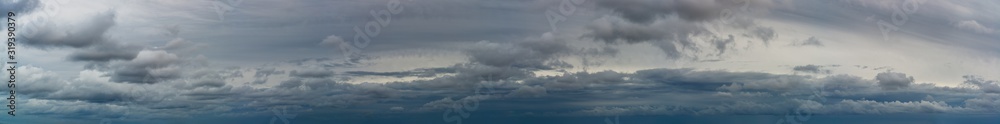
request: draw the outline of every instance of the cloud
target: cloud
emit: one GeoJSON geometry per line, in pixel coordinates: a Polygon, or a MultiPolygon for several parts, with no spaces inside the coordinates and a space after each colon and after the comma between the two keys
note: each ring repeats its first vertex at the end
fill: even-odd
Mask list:
{"type": "Polygon", "coordinates": [[[713,40],[713,44],[717,47],[715,48],[720,52],[716,55],[720,55],[720,56],[725,53],[726,50],[732,47],[732,45],[735,45],[735,41],[733,36],[731,35],[729,35],[728,39],[717,39],[713,40]]]}
{"type": "Polygon", "coordinates": [[[728,36],[724,34],[729,32],[718,32],[707,27],[733,27],[744,32],[743,37],[759,38],[766,44],[777,37],[778,33],[772,28],[760,26],[750,18],[742,16],[732,16],[737,13],[722,14],[726,12],[736,12],[740,15],[751,14],[744,12],[749,10],[766,11],[773,7],[774,2],[769,0],[761,1],[728,1],[724,0],[714,1],[679,0],[658,1],[646,0],[605,0],[596,2],[598,7],[612,10],[616,16],[609,17],[605,16],[596,20],[591,24],[587,26],[588,33],[584,34],[585,37],[611,44],[622,42],[631,44],[648,42],[658,47],[671,59],[677,59],[686,57],[699,58],[703,55],[703,49],[714,49],[719,52],[714,56],[721,56],[734,46],[737,39],[730,34],[728,36]],[[698,42],[710,42],[706,47],[698,42]]]}
{"type": "Polygon", "coordinates": [[[348,71],[344,73],[359,76],[377,76],[398,77],[412,77],[410,76],[419,77],[433,77],[439,75],[437,74],[450,73],[455,73],[455,68],[448,67],[445,67],[441,68],[428,68],[416,69],[409,71],[387,72],[381,72],[359,71],[348,71]]]}
{"type": "Polygon", "coordinates": [[[959,21],[954,23],[953,26],[955,26],[957,28],[965,30],[973,31],[977,33],[986,34],[991,34],[996,30],[982,25],[975,20],[965,20],[963,21],[959,21]]]}
{"type": "Polygon", "coordinates": [[[35,33],[24,35],[22,35],[24,40],[23,43],[29,46],[42,47],[65,47],[82,48],[97,44],[100,44],[107,41],[106,34],[110,28],[116,25],[115,19],[116,15],[114,11],[107,12],[103,12],[83,18],[84,20],[74,24],[60,25],[59,27],[49,24],[34,25],[38,27],[27,27],[30,28],[35,28],[35,33]]]}
{"type": "MultiPolygon", "coordinates": [[[[738,64],[754,64],[741,60],[735,65],[721,59],[712,63],[660,63],[655,66],[686,67],[692,68],[651,68],[637,64],[630,56],[646,59],[634,46],[658,48],[670,58],[721,56],[740,52],[732,48],[747,41],[779,42],[778,35],[810,35],[809,28],[786,34],[786,27],[819,23],[823,29],[860,29],[847,26],[832,28],[825,26],[841,26],[840,18],[853,25],[855,14],[829,10],[840,6],[825,6],[825,2],[795,1],[810,9],[788,9],[775,15],[755,16],[741,10],[741,2],[734,0],[605,0],[594,2],[596,7],[611,11],[577,11],[584,14],[562,24],[569,29],[558,37],[551,33],[524,39],[517,38],[540,30],[532,21],[518,22],[519,18],[540,17],[536,12],[544,12],[535,2],[515,1],[489,1],[485,3],[448,0],[433,0],[406,4],[405,14],[393,17],[393,24],[368,49],[372,61],[379,61],[379,54],[399,49],[446,49],[459,54],[457,64],[426,68],[421,62],[395,61],[369,65],[334,62],[316,46],[316,38],[324,38],[318,45],[343,48],[352,47],[336,34],[346,34],[355,21],[367,21],[369,6],[381,7],[384,1],[369,1],[347,4],[286,1],[279,5],[315,12],[361,13],[356,15],[315,16],[271,7],[267,1],[247,2],[227,17],[239,21],[205,22],[203,15],[216,15],[202,2],[160,2],[163,6],[121,6],[120,13],[85,14],[71,23],[39,26],[46,30],[27,39],[27,46],[50,52],[65,50],[66,65],[84,62],[85,70],[61,69],[46,71],[40,67],[26,66],[19,69],[25,105],[25,113],[32,117],[93,119],[123,117],[127,115],[147,116],[149,121],[225,117],[240,121],[273,116],[269,107],[288,107],[291,113],[304,112],[302,116],[342,117],[333,120],[378,119],[405,117],[420,117],[425,114],[439,115],[447,109],[474,101],[482,101],[472,120],[493,115],[482,113],[505,113],[516,116],[522,112],[531,112],[530,117],[563,116],[666,115],[780,115],[796,109],[807,109],[811,114],[852,115],[945,113],[950,114],[996,114],[1000,109],[996,104],[1000,85],[996,81],[966,77],[966,82],[958,87],[917,84],[913,78],[902,73],[887,72],[874,75],[848,74],[821,76],[776,73],[750,68],[727,70],[738,64]],[[608,70],[594,72],[574,68],[581,56],[620,54],[623,58],[609,58],[608,65],[595,68],[608,70]],[[152,36],[141,36],[147,22],[156,23],[177,19],[192,32],[181,34],[177,25],[167,27],[167,38],[159,30],[152,36]],[[352,83],[356,78],[421,77],[416,79],[377,83],[352,83]],[[200,43],[214,45],[204,56],[184,52],[200,43]],[[287,63],[246,66],[265,61],[293,58],[287,63]],[[735,10],[744,16],[731,21],[721,12],[735,10]],[[141,14],[161,9],[184,10],[169,14],[141,14]],[[761,24],[777,24],[775,28],[761,26],[752,19],[763,18],[761,24]],[[801,11],[815,11],[834,14],[802,14],[801,11]],[[399,64],[418,69],[398,71],[399,64]],[[275,29],[275,32],[251,33],[259,29],[275,29]],[[80,72],[76,77],[61,75],[67,72],[80,72]],[[213,63],[201,63],[193,59],[211,59],[213,63]],[[342,7],[315,7],[311,5],[333,5],[342,7]],[[163,47],[146,48],[150,42],[163,47]],[[115,20],[116,15],[130,20],[115,20]],[[578,40],[595,40],[595,44],[578,40]]],[[[901,27],[897,34],[919,33],[941,21],[921,20],[936,14],[937,4],[927,4],[930,9],[911,16],[911,23],[901,27]]],[[[790,68],[796,72],[830,74],[826,65],[803,65],[790,68]]],[[[802,41],[791,41],[794,46],[824,46],[818,37],[849,38],[854,37],[816,36],[802,41]]],[[[751,61],[772,57],[750,52],[737,58],[751,61]]],[[[750,7],[767,9],[773,1],[750,1],[750,7]]],[[[968,16],[972,20],[990,22],[987,17],[968,16]]],[[[769,59],[766,64],[781,64],[780,59],[769,59]]],[[[296,123],[309,123],[310,119],[300,119],[296,123]]],[[[954,41],[969,42],[963,38],[954,41]]]]}
{"type": "Polygon", "coordinates": [[[571,51],[565,42],[555,38],[550,34],[546,34],[539,38],[529,38],[524,41],[514,42],[510,44],[492,43],[494,42],[482,41],[478,42],[464,51],[469,57],[471,62],[490,66],[499,67],[527,68],[532,69],[541,69],[546,70],[558,68],[560,66],[551,64],[550,63],[558,57],[562,56],[571,51]]]}
{"type": "Polygon", "coordinates": [[[24,14],[32,11],[40,7],[40,1],[34,0],[17,0],[11,1],[7,0],[9,1],[0,1],[0,5],[2,5],[0,11],[5,12],[14,12],[20,14],[24,14]]]}
{"type": "Polygon", "coordinates": [[[1000,82],[999,82],[995,80],[990,80],[988,81],[978,76],[973,76],[969,75],[971,76],[962,76],[967,80],[962,83],[974,86],[987,93],[1000,93],[1000,82]]]}
{"type": "Polygon", "coordinates": [[[951,106],[944,102],[926,101],[920,101],[904,102],[898,101],[884,102],[880,102],[869,100],[844,100],[831,105],[826,105],[820,110],[816,110],[817,113],[830,114],[901,114],[905,113],[909,114],[918,113],[947,113],[968,111],[964,108],[951,106]]]}
{"type": "Polygon", "coordinates": [[[135,58],[129,61],[114,64],[110,80],[114,82],[143,83],[157,83],[157,81],[162,80],[177,78],[181,70],[177,69],[176,65],[183,61],[177,55],[160,50],[149,51],[145,50],[139,52],[135,58]]]}
{"type": "Polygon", "coordinates": [[[738,1],[720,0],[712,0],[708,1],[700,0],[601,0],[596,3],[598,7],[609,9],[632,22],[641,23],[648,23],[659,18],[671,15],[674,15],[688,21],[705,21],[720,18],[722,15],[722,11],[726,9],[739,9],[745,4],[754,5],[751,7],[769,8],[772,1],[768,0],[764,1],[751,1],[747,3],[738,1]]]}
{"type": "Polygon", "coordinates": [[[511,97],[538,97],[543,96],[547,94],[545,88],[546,87],[536,86],[523,86],[519,88],[512,91],[506,95],[504,96],[511,97]]]}
{"type": "Polygon", "coordinates": [[[980,111],[987,112],[1000,112],[1000,105],[996,104],[996,103],[1000,102],[1000,94],[997,94],[994,93],[990,94],[984,94],[975,98],[965,100],[964,103],[965,103],[965,107],[980,111]]]}
{"type": "Polygon", "coordinates": [[[867,80],[857,76],[847,75],[836,75],[832,76],[825,77],[819,80],[822,86],[822,90],[829,92],[832,94],[849,94],[863,92],[868,92],[872,90],[877,87],[875,81],[867,80]]]}
{"type": "Polygon", "coordinates": [[[830,70],[822,69],[825,66],[819,65],[811,65],[811,64],[809,65],[797,66],[793,67],[793,71],[800,72],[810,73],[819,74],[828,74],[832,72],[830,70]]]}
{"type": "Polygon", "coordinates": [[[685,55],[681,50],[698,50],[698,46],[696,46],[694,37],[704,35],[712,35],[705,28],[695,24],[674,19],[667,19],[660,21],[656,21],[649,25],[636,24],[613,18],[609,18],[605,17],[594,22],[592,25],[588,26],[590,32],[584,36],[592,38],[596,40],[611,44],[622,42],[631,44],[636,43],[650,42],[660,48],[666,54],[668,58],[679,58],[685,55]]]}
{"type": "Polygon", "coordinates": [[[69,55],[69,60],[75,61],[98,62],[108,62],[116,60],[130,60],[135,58],[142,49],[142,47],[138,46],[122,44],[114,43],[100,43],[103,45],[96,45],[85,48],[80,49],[76,52],[69,55]]]}
{"type": "Polygon", "coordinates": [[[805,40],[795,43],[792,44],[792,46],[815,46],[820,47],[824,46],[822,42],[817,38],[814,36],[811,37],[805,40]]]}
{"type": "Polygon", "coordinates": [[[289,75],[296,77],[307,78],[322,78],[331,76],[335,73],[332,71],[321,69],[310,69],[308,70],[294,70],[290,71],[289,75]]]}
{"type": "Polygon", "coordinates": [[[753,36],[762,39],[762,42],[763,40],[765,44],[769,44],[769,40],[770,41],[779,35],[775,32],[773,28],[767,27],[756,27],[752,29],[750,33],[752,37],[753,36]]]}
{"type": "Polygon", "coordinates": [[[894,72],[884,72],[878,74],[875,79],[878,81],[877,83],[880,88],[887,90],[892,90],[903,89],[908,87],[914,83],[914,81],[913,77],[907,77],[906,74],[902,73],[894,72]]]}

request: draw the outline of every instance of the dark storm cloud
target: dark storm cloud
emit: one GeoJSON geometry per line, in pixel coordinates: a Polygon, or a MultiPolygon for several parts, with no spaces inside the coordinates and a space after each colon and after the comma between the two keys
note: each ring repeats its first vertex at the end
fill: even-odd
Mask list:
{"type": "Polygon", "coordinates": [[[70,47],[79,48],[88,47],[92,45],[99,44],[107,41],[106,34],[111,27],[115,26],[115,11],[110,11],[108,12],[103,12],[84,18],[82,22],[69,24],[69,26],[62,26],[56,27],[55,25],[47,24],[41,24],[29,28],[35,28],[36,31],[32,34],[26,35],[21,35],[25,41],[21,42],[30,46],[41,47],[70,47]]]}
{"type": "MultiPolygon", "coordinates": [[[[661,1],[639,0],[609,0],[596,2],[598,7],[612,10],[621,19],[605,17],[600,19],[586,28],[591,31],[584,36],[609,43],[623,42],[628,43],[636,43],[649,42],[658,47],[670,58],[675,59],[685,57],[699,58],[703,48],[715,49],[719,53],[715,56],[720,56],[734,45],[720,44],[720,41],[729,41],[725,38],[716,38],[728,36],[711,32],[704,26],[713,25],[733,27],[747,31],[742,36],[761,39],[766,44],[779,35],[773,28],[760,26],[751,18],[732,15],[748,15],[747,11],[753,10],[758,11],[767,11],[775,1],[727,1],[723,0],[709,1],[677,0],[661,1]],[[709,46],[700,46],[696,43],[705,37],[713,44],[709,46]],[[723,14],[723,11],[736,13],[723,14]]],[[[737,39],[731,37],[732,42],[737,39]]]]}
{"type": "Polygon", "coordinates": [[[332,71],[331,71],[323,69],[314,69],[310,70],[293,70],[289,72],[289,74],[290,76],[306,78],[322,78],[331,76],[335,73],[332,71]]]}
{"type": "MultiPolygon", "coordinates": [[[[722,10],[729,8],[738,8],[743,5],[741,1],[718,0],[601,0],[596,3],[599,7],[610,9],[632,22],[643,23],[649,23],[656,19],[671,15],[675,15],[685,20],[692,21],[705,21],[720,18],[722,10]]],[[[761,3],[766,1],[757,1],[761,3]]]]}

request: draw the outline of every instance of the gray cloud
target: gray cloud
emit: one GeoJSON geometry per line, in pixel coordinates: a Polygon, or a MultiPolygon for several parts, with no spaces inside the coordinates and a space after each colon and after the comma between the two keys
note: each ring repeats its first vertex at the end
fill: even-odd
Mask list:
{"type": "Polygon", "coordinates": [[[819,65],[813,65],[809,64],[811,65],[796,66],[792,68],[794,69],[791,70],[798,72],[812,73],[819,74],[827,74],[831,73],[831,70],[823,69],[825,66],[819,65]]]}
{"type": "Polygon", "coordinates": [[[990,34],[991,34],[996,30],[983,25],[974,20],[966,20],[964,21],[955,22],[953,25],[957,28],[973,31],[977,33],[990,34]]]}
{"type": "MultiPolygon", "coordinates": [[[[610,9],[632,22],[643,23],[648,23],[659,18],[671,15],[675,15],[685,20],[692,21],[705,21],[720,18],[721,14],[720,13],[725,9],[739,9],[743,5],[740,1],[720,0],[668,0],[664,1],[660,0],[602,0],[595,3],[600,7],[610,9]]],[[[772,1],[751,1],[747,4],[755,5],[751,7],[760,7],[767,8],[772,1]]]]}
{"type": "Polygon", "coordinates": [[[172,79],[173,78],[178,78],[181,70],[176,65],[182,62],[178,56],[164,51],[140,51],[136,57],[129,61],[113,64],[113,71],[110,80],[114,82],[143,83],[155,83],[160,80],[172,79]]]}
{"type": "Polygon", "coordinates": [[[649,25],[636,24],[612,18],[604,18],[587,27],[591,32],[585,35],[585,36],[609,43],[619,43],[617,42],[634,43],[651,42],[662,50],[670,58],[679,58],[683,56],[682,50],[696,50],[699,48],[695,45],[693,37],[711,34],[704,28],[691,23],[678,20],[668,20],[658,21],[649,25]]]}
{"type": "Polygon", "coordinates": [[[980,77],[976,76],[962,76],[967,80],[962,83],[974,86],[987,93],[1000,93],[1000,82],[999,82],[995,80],[988,80],[990,81],[985,80],[980,77]]]}
{"type": "Polygon", "coordinates": [[[753,36],[762,39],[762,42],[763,40],[765,44],[769,44],[769,40],[770,41],[779,35],[772,29],[774,28],[766,27],[755,27],[755,29],[754,27],[750,33],[752,37],[753,36]]]}
{"type": "Polygon", "coordinates": [[[557,66],[549,64],[549,62],[559,57],[564,55],[571,50],[565,42],[550,35],[545,35],[539,38],[530,38],[524,41],[514,42],[510,44],[505,44],[482,41],[477,43],[464,51],[469,56],[471,62],[490,66],[499,67],[527,68],[534,69],[555,69],[557,66]]]}
{"type": "Polygon", "coordinates": [[[114,43],[100,43],[103,45],[96,45],[80,49],[76,52],[69,55],[69,60],[76,61],[99,62],[107,62],[115,60],[130,60],[135,58],[143,47],[130,45],[114,43]]]}
{"type": "Polygon", "coordinates": [[[58,26],[45,24],[41,25],[35,25],[38,27],[29,27],[31,28],[35,28],[36,32],[28,35],[23,35],[25,40],[21,43],[31,46],[42,47],[68,47],[81,48],[104,42],[108,42],[106,36],[109,29],[115,25],[115,12],[109,11],[90,16],[81,22],[66,26],[58,26]]]}
{"type": "Polygon", "coordinates": [[[345,73],[353,75],[362,76],[377,76],[400,77],[433,77],[443,73],[455,73],[455,68],[445,67],[447,68],[429,68],[417,69],[410,71],[388,72],[381,72],[359,71],[351,71],[345,72],[345,73]]]}
{"type": "MultiPolygon", "coordinates": [[[[330,58],[314,58],[327,55],[315,46],[316,40],[325,38],[319,45],[339,45],[345,42],[334,34],[347,34],[336,29],[349,29],[358,21],[367,21],[370,7],[382,8],[385,1],[368,1],[350,4],[302,2],[293,0],[279,5],[302,8],[295,11],[271,8],[277,2],[249,1],[230,13],[227,22],[205,21],[201,16],[217,14],[210,11],[179,11],[156,18],[174,22],[186,22],[194,32],[181,34],[177,26],[168,27],[168,37],[115,38],[142,32],[143,28],[124,27],[121,34],[112,34],[110,27],[142,25],[133,23],[149,21],[131,16],[129,21],[114,22],[114,13],[101,13],[94,19],[81,18],[80,25],[69,24],[49,27],[25,45],[46,50],[70,48],[69,60],[92,64],[75,79],[29,66],[22,69],[25,79],[18,91],[25,94],[24,108],[29,116],[84,119],[121,118],[125,115],[143,116],[145,120],[175,120],[223,117],[259,122],[248,118],[271,117],[270,107],[288,107],[291,113],[303,112],[295,123],[309,123],[315,116],[336,117],[334,121],[405,120],[398,118],[430,113],[436,116],[460,103],[482,99],[482,105],[469,121],[483,117],[496,117],[486,113],[506,113],[501,117],[598,116],[631,115],[779,115],[795,109],[806,109],[812,114],[840,115],[954,113],[998,113],[998,84],[994,81],[966,77],[966,84],[974,87],[953,87],[914,83],[913,78],[901,73],[882,73],[873,78],[861,78],[872,76],[838,75],[818,77],[760,72],[741,72],[722,70],[641,68],[634,72],[611,70],[595,72],[572,72],[574,61],[564,59],[575,57],[576,44],[575,39],[559,39],[550,35],[525,39],[512,38],[538,31],[532,23],[512,22],[520,18],[537,17],[542,10],[531,1],[462,1],[440,0],[407,2],[405,14],[393,17],[392,27],[387,27],[367,51],[373,53],[396,49],[451,48],[450,44],[469,45],[460,51],[469,59],[452,66],[385,72],[372,71],[392,67],[335,62],[330,58]],[[418,77],[423,79],[390,82],[383,84],[368,83],[354,84],[343,82],[357,76],[418,77]],[[182,52],[200,42],[216,45],[205,56],[191,57],[182,52]],[[284,63],[249,67],[230,67],[267,60],[295,58],[309,57],[284,63]],[[300,11],[361,14],[355,15],[334,15],[296,14],[300,11]],[[218,60],[223,64],[195,63],[188,60],[198,58],[218,60]],[[162,48],[143,48],[145,42],[166,43],[162,48]],[[257,56],[256,60],[234,59],[228,56],[257,56]],[[243,34],[261,29],[278,30],[273,32],[243,34]],[[488,85],[491,93],[474,94],[488,85]],[[488,40],[470,45],[454,42],[488,40]],[[138,86],[149,89],[132,90],[138,86]],[[161,101],[147,99],[169,99],[161,101]]],[[[786,34],[769,27],[759,26],[749,18],[740,18],[729,25],[745,32],[727,35],[728,31],[715,32],[723,9],[739,9],[739,2],[725,0],[705,1],[683,0],[656,1],[652,0],[597,1],[595,6],[610,10],[616,17],[606,17],[583,27],[584,37],[603,42],[584,55],[610,55],[637,52],[632,50],[619,51],[608,44],[648,44],[659,48],[671,58],[730,53],[738,38],[761,39],[766,43],[786,34]]],[[[822,4],[808,9],[783,10],[774,16],[780,21],[819,20],[805,23],[841,24],[843,20],[858,21],[853,18],[837,19],[852,13],[828,10],[824,2],[803,1],[803,5],[822,4]],[[816,11],[820,13],[797,15],[799,11],[816,11]],[[780,18],[791,15],[792,19],[780,18]]],[[[906,33],[927,31],[918,29],[932,26],[917,19],[936,16],[937,8],[913,16],[906,33]]],[[[183,2],[148,8],[182,10],[213,10],[205,5],[191,5],[205,2],[183,2]]],[[[820,65],[793,66],[792,71],[812,73],[830,72],[820,65]]],[[[772,1],[752,1],[751,7],[765,7],[772,1]]],[[[820,44],[818,39],[810,37],[802,45],[820,44]]],[[[984,17],[966,17],[983,22],[996,22],[984,17]]],[[[598,13],[577,18],[590,18],[604,13],[598,13]]],[[[971,42],[964,39],[955,39],[961,43],[971,42]]]]}
{"type": "Polygon", "coordinates": [[[731,35],[729,35],[728,39],[715,39],[714,38],[713,43],[718,51],[718,54],[716,55],[720,55],[720,56],[725,53],[725,51],[735,45],[735,41],[733,36],[731,35]]]}
{"type": "Polygon", "coordinates": [[[798,42],[792,44],[790,45],[797,46],[815,46],[820,47],[824,46],[822,42],[817,38],[813,36],[814,37],[809,37],[808,39],[798,42]]]}
{"type": "Polygon", "coordinates": [[[335,73],[332,71],[331,71],[323,69],[311,69],[309,70],[294,70],[290,71],[289,75],[292,76],[296,77],[309,78],[322,78],[331,76],[335,73]]]}
{"type": "Polygon", "coordinates": [[[14,12],[20,14],[24,14],[32,11],[40,7],[40,1],[34,0],[19,0],[17,1],[0,1],[0,5],[2,5],[0,11],[5,12],[14,12]]]}
{"type": "Polygon", "coordinates": [[[878,74],[875,79],[878,80],[878,86],[886,90],[892,90],[903,89],[908,87],[912,84],[914,84],[914,80],[913,77],[907,77],[906,74],[902,73],[894,72],[884,72],[878,74]]]}

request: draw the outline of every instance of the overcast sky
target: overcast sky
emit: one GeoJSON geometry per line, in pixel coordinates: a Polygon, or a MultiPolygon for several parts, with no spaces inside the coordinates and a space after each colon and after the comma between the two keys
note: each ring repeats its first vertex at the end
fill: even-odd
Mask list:
{"type": "Polygon", "coordinates": [[[336,123],[672,123],[1000,123],[1000,19],[1000,1],[990,0],[641,0],[87,0],[2,0],[2,12],[16,12],[18,61],[17,116],[0,118],[1,123],[262,123],[277,124],[336,123]]]}

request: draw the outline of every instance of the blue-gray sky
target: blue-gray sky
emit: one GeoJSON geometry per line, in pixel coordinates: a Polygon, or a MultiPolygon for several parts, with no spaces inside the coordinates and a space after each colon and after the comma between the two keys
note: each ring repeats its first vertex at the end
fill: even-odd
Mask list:
{"type": "Polygon", "coordinates": [[[618,124],[639,123],[998,123],[1000,119],[1000,22],[1000,2],[991,0],[946,1],[926,0],[375,0],[62,0],[2,0],[3,12],[17,12],[18,63],[17,116],[0,118],[1,123],[256,123],[283,124],[342,123],[592,123],[618,124]]]}

